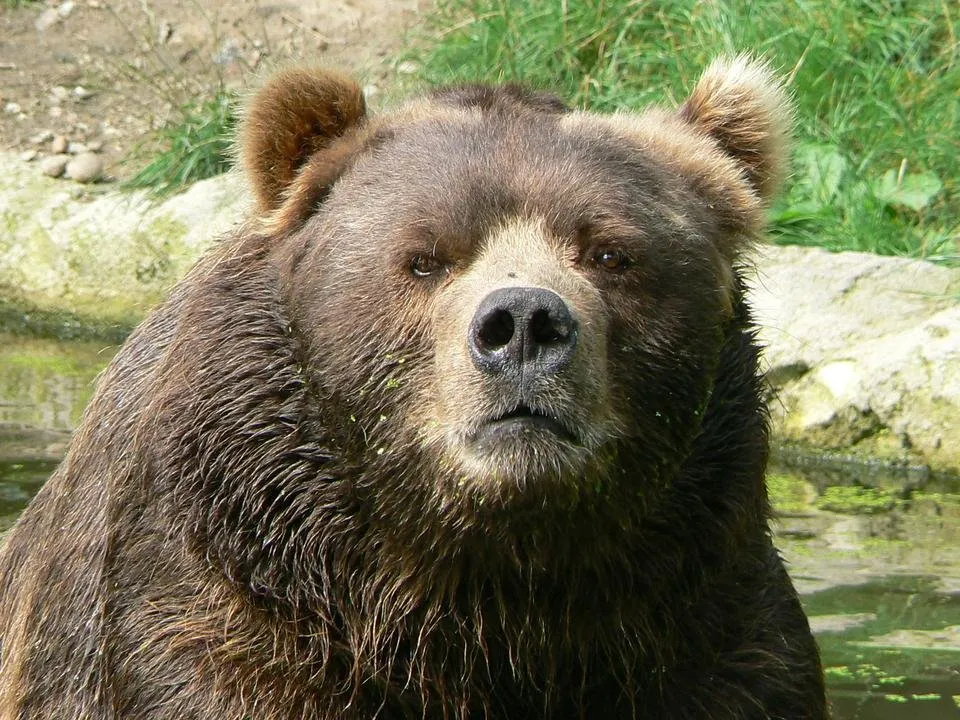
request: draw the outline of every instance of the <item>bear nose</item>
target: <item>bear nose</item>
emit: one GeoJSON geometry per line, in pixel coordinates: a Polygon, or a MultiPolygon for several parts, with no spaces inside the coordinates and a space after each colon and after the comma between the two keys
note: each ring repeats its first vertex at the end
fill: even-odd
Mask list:
{"type": "Polygon", "coordinates": [[[474,365],[485,373],[557,372],[569,364],[577,342],[577,324],[564,300],[556,293],[548,289],[535,287],[507,287],[491,292],[480,303],[471,322],[468,340],[474,365]]]}

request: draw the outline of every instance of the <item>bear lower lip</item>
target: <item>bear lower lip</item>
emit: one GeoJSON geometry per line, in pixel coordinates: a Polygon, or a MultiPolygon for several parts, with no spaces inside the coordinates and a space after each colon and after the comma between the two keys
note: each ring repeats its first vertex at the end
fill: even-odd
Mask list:
{"type": "Polygon", "coordinates": [[[548,432],[568,442],[575,442],[575,439],[569,430],[556,420],[548,416],[537,414],[519,414],[517,415],[510,415],[488,421],[478,431],[474,439],[479,442],[496,441],[514,437],[520,437],[548,432]]]}

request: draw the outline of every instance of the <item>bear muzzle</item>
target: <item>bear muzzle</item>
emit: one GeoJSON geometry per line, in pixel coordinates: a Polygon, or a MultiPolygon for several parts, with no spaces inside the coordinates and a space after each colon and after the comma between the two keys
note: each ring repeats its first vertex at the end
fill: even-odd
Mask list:
{"type": "Polygon", "coordinates": [[[579,330],[578,323],[564,299],[554,291],[544,287],[501,287],[487,294],[479,303],[468,330],[468,346],[473,364],[478,370],[496,381],[502,392],[517,397],[516,404],[505,411],[484,419],[474,436],[475,441],[496,441],[512,435],[524,436],[541,432],[551,433],[569,441],[576,441],[576,435],[557,416],[536,403],[537,389],[551,376],[561,372],[570,365],[577,345],[579,330]]]}

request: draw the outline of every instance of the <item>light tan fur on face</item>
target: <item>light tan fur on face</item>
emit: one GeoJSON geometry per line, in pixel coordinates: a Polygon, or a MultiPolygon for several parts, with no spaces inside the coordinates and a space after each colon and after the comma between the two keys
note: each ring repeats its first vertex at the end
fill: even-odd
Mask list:
{"type": "Polygon", "coordinates": [[[456,279],[435,297],[436,357],[438,386],[434,401],[427,411],[432,420],[424,423],[426,442],[439,448],[465,475],[481,481],[507,479],[522,482],[522,478],[570,474],[582,469],[589,455],[613,435],[617,424],[610,408],[606,356],[607,317],[597,288],[573,269],[576,260],[558,239],[550,237],[541,220],[512,219],[491,235],[466,273],[456,279]],[[523,457],[471,446],[470,438],[485,420],[513,409],[519,401],[514,395],[505,395],[497,382],[474,367],[467,342],[470,323],[479,304],[489,293],[501,288],[514,286],[537,287],[553,290],[564,299],[579,324],[577,351],[571,366],[554,376],[542,378],[538,409],[563,418],[581,434],[582,447],[576,448],[555,440],[547,447],[530,446],[522,449],[523,457]]]}

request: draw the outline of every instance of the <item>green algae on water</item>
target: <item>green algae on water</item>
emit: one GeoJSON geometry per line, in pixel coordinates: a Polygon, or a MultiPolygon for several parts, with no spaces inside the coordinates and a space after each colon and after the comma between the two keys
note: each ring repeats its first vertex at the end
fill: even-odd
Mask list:
{"type": "Polygon", "coordinates": [[[815,502],[816,508],[837,513],[867,515],[885,513],[897,508],[904,502],[894,492],[876,488],[868,488],[856,486],[836,486],[826,488],[815,502]]]}

